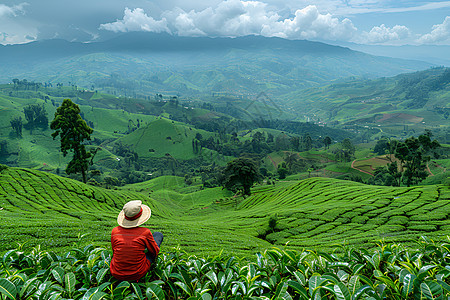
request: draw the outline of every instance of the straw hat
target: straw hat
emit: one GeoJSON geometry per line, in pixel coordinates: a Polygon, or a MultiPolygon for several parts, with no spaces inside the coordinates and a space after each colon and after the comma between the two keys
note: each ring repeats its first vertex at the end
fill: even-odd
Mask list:
{"type": "Polygon", "coordinates": [[[144,223],[150,218],[151,214],[151,209],[146,205],[142,204],[142,201],[138,200],[134,200],[126,203],[121,211],[118,216],[117,221],[120,226],[124,228],[131,228],[136,227],[144,223]]]}

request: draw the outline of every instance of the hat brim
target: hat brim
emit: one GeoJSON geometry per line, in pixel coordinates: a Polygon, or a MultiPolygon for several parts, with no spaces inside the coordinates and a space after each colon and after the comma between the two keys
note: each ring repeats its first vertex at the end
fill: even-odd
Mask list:
{"type": "Polygon", "coordinates": [[[129,220],[125,219],[125,215],[124,210],[121,211],[118,216],[117,221],[120,226],[124,228],[131,228],[139,226],[147,221],[151,216],[151,210],[147,205],[143,204],[141,205],[142,211],[142,215],[138,218],[134,220],[129,220]]]}

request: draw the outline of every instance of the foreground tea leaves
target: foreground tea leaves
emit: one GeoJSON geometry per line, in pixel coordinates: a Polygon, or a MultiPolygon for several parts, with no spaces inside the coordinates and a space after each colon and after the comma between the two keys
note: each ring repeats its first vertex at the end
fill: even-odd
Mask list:
{"type": "Polygon", "coordinates": [[[425,238],[420,238],[417,249],[406,249],[400,244],[380,244],[372,250],[344,247],[338,255],[308,250],[288,250],[273,248],[261,253],[257,253],[254,260],[242,260],[222,254],[212,257],[189,256],[178,248],[173,252],[161,253],[156,263],[148,274],[138,282],[120,282],[113,278],[109,271],[109,264],[112,256],[109,251],[89,245],[83,248],[75,249],[61,255],[50,251],[41,251],[39,247],[27,251],[23,246],[7,251],[3,256],[0,263],[0,300],[58,300],[62,299],[85,300],[108,300],[181,299],[204,300],[227,299],[336,299],[340,300],[375,299],[447,299],[450,295],[450,245],[449,241],[440,244],[425,238]]]}
{"type": "Polygon", "coordinates": [[[0,293],[1,293],[7,297],[7,298],[16,299],[17,291],[17,290],[14,284],[8,280],[3,278],[0,278],[0,293]]]}

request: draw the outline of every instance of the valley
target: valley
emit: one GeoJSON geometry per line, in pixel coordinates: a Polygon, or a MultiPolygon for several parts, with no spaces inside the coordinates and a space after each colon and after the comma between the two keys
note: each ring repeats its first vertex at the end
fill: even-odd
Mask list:
{"type": "Polygon", "coordinates": [[[21,45],[0,45],[0,205],[0,300],[31,299],[53,300],[150,299],[400,299],[442,299],[450,294],[448,262],[450,218],[450,136],[449,125],[450,69],[426,62],[375,56],[326,43],[258,36],[230,37],[176,37],[167,33],[128,32],[107,40],[85,43],[56,40],[42,40],[21,45]],[[166,236],[154,268],[140,282],[116,281],[108,271],[111,260],[111,231],[117,224],[117,216],[125,203],[139,199],[153,210],[145,226],[166,236]],[[54,124],[56,119],[79,135],[86,129],[82,140],[60,138],[67,136],[54,124]],[[72,146],[65,156],[60,148],[72,146]],[[63,103],[71,109],[61,114],[63,103]]]}

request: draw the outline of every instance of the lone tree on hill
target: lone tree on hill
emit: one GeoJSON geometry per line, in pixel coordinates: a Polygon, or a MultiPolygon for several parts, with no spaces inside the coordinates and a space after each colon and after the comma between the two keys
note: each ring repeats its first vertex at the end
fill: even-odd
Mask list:
{"type": "Polygon", "coordinates": [[[331,146],[332,141],[330,137],[328,136],[326,136],[323,141],[324,144],[327,149],[329,149],[330,144],[331,146]]]}
{"type": "Polygon", "coordinates": [[[16,132],[16,136],[18,137],[22,137],[22,130],[23,126],[22,119],[20,116],[15,116],[10,122],[12,129],[16,132]]]}
{"type": "Polygon", "coordinates": [[[411,137],[402,142],[398,142],[395,154],[395,157],[400,161],[403,172],[403,179],[408,186],[419,183],[428,176],[427,167],[427,163],[430,159],[430,154],[436,149],[440,147],[440,144],[435,140],[432,141],[429,134],[423,134],[417,138],[411,137]]]}
{"type": "Polygon", "coordinates": [[[355,148],[353,144],[350,139],[346,138],[340,143],[340,147],[334,150],[333,152],[336,156],[336,160],[341,161],[347,162],[351,161],[354,157],[355,152],[355,148]]]}
{"type": "Polygon", "coordinates": [[[255,182],[259,180],[259,173],[257,165],[252,159],[246,158],[238,158],[228,163],[224,171],[225,179],[223,185],[223,187],[235,192],[238,191],[242,191],[244,195],[250,195],[251,193],[250,189],[255,182]]]}
{"type": "Polygon", "coordinates": [[[385,154],[388,149],[389,151],[389,146],[390,141],[387,138],[383,137],[382,137],[376,144],[374,148],[373,152],[379,155],[381,155],[385,154]]]}
{"type": "Polygon", "coordinates": [[[1,142],[0,140],[0,155],[4,155],[8,154],[7,147],[7,142],[6,140],[2,140],[1,142]]]}
{"type": "Polygon", "coordinates": [[[81,172],[84,184],[87,182],[86,174],[89,164],[89,159],[92,155],[91,152],[85,150],[84,140],[90,140],[90,135],[93,131],[80,116],[80,107],[74,103],[69,99],[65,99],[61,105],[56,111],[54,120],[51,123],[50,128],[56,131],[52,134],[53,140],[60,134],[61,142],[61,151],[65,157],[69,151],[73,153],[73,157],[66,168],[66,174],[77,173],[81,172]]]}
{"type": "Polygon", "coordinates": [[[25,118],[27,121],[27,123],[25,127],[30,130],[30,134],[32,134],[32,130],[37,127],[41,127],[43,129],[47,129],[48,127],[48,120],[47,113],[43,104],[41,105],[35,104],[31,104],[24,107],[24,112],[25,118]]]}
{"type": "Polygon", "coordinates": [[[300,157],[299,157],[297,153],[289,152],[288,151],[285,155],[284,161],[286,162],[286,165],[289,171],[289,172],[293,172],[294,167],[297,162],[298,162],[300,157]]]}

